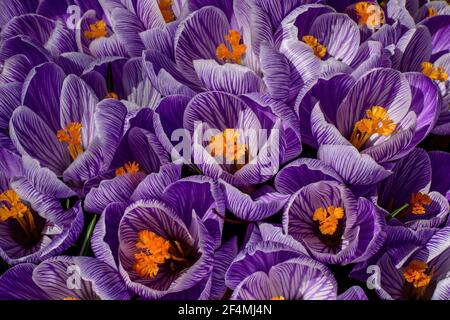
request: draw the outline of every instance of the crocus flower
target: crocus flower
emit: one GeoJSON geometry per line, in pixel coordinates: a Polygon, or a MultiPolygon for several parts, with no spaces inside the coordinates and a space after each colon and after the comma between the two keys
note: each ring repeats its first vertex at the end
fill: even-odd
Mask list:
{"type": "Polygon", "coordinates": [[[288,13],[301,4],[316,1],[294,0],[285,1],[282,6],[279,2],[259,1],[236,2],[232,18],[224,6],[207,6],[193,12],[182,21],[176,29],[162,33],[154,33],[150,39],[152,44],[144,54],[147,74],[153,85],[162,95],[179,94],[191,96],[196,93],[211,89],[236,94],[244,94],[258,92],[266,92],[273,98],[279,100],[294,99],[300,87],[317,73],[314,57],[309,54],[309,50],[289,46],[281,49],[276,34],[281,32],[279,24],[288,13]],[[201,38],[201,43],[197,42],[201,38]]]}
{"type": "Polygon", "coordinates": [[[283,235],[280,228],[263,223],[251,238],[252,239],[232,263],[226,275],[227,286],[234,289],[232,299],[241,300],[330,300],[343,299],[362,300],[367,299],[361,288],[353,287],[341,296],[337,296],[337,284],[332,274],[326,266],[304,254],[303,249],[288,236],[283,235]]]}
{"type": "Polygon", "coordinates": [[[74,192],[63,183],[50,170],[41,167],[37,161],[26,156],[21,157],[4,149],[0,149],[0,258],[11,265],[27,262],[36,263],[52,256],[60,254],[74,243],[82,230],[83,222],[83,213],[79,201],[71,209],[64,209],[61,205],[60,200],[75,196],[74,192]]]}
{"type": "Polygon", "coordinates": [[[46,260],[38,265],[27,263],[21,264],[12,268],[0,277],[0,300],[129,300],[130,296],[118,272],[105,263],[90,257],[78,257],[60,256],[46,260]]]}
{"type": "Polygon", "coordinates": [[[449,206],[448,201],[445,197],[449,190],[450,185],[446,180],[446,173],[450,164],[450,154],[443,152],[432,152],[428,153],[421,149],[416,149],[408,155],[398,161],[393,169],[393,174],[382,182],[378,190],[378,204],[389,212],[390,216],[399,221],[404,222],[406,226],[416,229],[421,228],[428,228],[441,227],[447,219],[449,211],[449,206]]]}
{"type": "Polygon", "coordinates": [[[80,20],[76,35],[78,47],[80,51],[98,57],[112,56],[133,57],[138,57],[145,48],[144,43],[147,31],[154,29],[162,29],[166,28],[166,24],[177,23],[177,19],[182,17],[184,8],[185,0],[158,0],[127,2],[120,2],[113,0],[100,1],[101,10],[90,10],[84,13],[80,20]]]}
{"type": "Polygon", "coordinates": [[[369,258],[379,250],[385,238],[384,228],[385,224],[383,215],[379,209],[366,199],[355,197],[350,190],[341,184],[333,181],[322,181],[307,185],[293,195],[286,206],[283,215],[283,231],[304,245],[311,256],[324,263],[337,264],[346,264],[363,261],[369,258]]]}
{"type": "Polygon", "coordinates": [[[118,101],[111,99],[107,99],[100,102],[93,90],[83,80],[72,74],[67,77],[60,67],[52,63],[46,63],[35,68],[29,75],[22,91],[22,106],[14,110],[10,122],[10,134],[15,146],[20,153],[38,160],[41,165],[48,168],[58,176],[62,176],[67,183],[81,192],[84,182],[97,176],[103,171],[107,170],[123,133],[124,123],[127,112],[126,107],[118,101]]]}
{"type": "Polygon", "coordinates": [[[97,208],[106,205],[94,232],[92,246],[96,257],[104,261],[119,270],[129,289],[142,298],[147,299],[175,299],[179,298],[192,299],[206,299],[211,296],[219,299],[225,292],[225,287],[221,279],[227,267],[237,252],[236,241],[221,243],[222,217],[224,213],[224,200],[216,184],[208,177],[190,177],[179,180],[181,175],[181,165],[169,164],[162,167],[160,173],[152,173],[143,180],[125,200],[126,192],[120,179],[111,180],[106,190],[106,183],[101,183],[99,189],[92,189],[86,200],[86,206],[97,208]]]}
{"type": "Polygon", "coordinates": [[[241,99],[233,95],[222,92],[214,91],[196,95],[192,100],[179,96],[168,97],[164,99],[156,110],[159,115],[159,124],[154,126],[160,141],[172,141],[165,145],[168,152],[183,159],[189,163],[192,161],[204,174],[213,178],[219,178],[235,186],[247,186],[261,183],[270,179],[276,172],[281,164],[286,162],[298,155],[301,149],[298,135],[287,125],[283,126],[280,119],[254,101],[241,99]],[[182,139],[181,144],[182,148],[173,141],[182,139]],[[183,114],[183,119],[178,115],[183,114]]]}
{"type": "Polygon", "coordinates": [[[431,132],[439,114],[440,99],[437,87],[425,75],[417,73],[401,73],[391,69],[380,68],[367,72],[356,82],[349,75],[336,75],[328,79],[320,80],[309,95],[305,96],[299,105],[300,119],[310,119],[311,136],[306,122],[302,122],[302,135],[306,142],[320,147],[318,157],[335,169],[346,183],[354,185],[367,185],[367,178],[363,176],[365,171],[371,171],[371,183],[377,183],[389,175],[387,163],[397,160],[409,153],[421,141],[431,132]]]}
{"type": "Polygon", "coordinates": [[[383,255],[378,262],[380,269],[379,280],[380,278],[380,287],[376,291],[382,299],[393,300],[391,299],[399,300],[403,299],[412,300],[448,300],[450,297],[449,280],[449,268],[448,263],[450,252],[448,240],[450,235],[449,232],[450,228],[448,226],[435,233],[433,237],[423,246],[417,248],[407,261],[400,265],[396,265],[388,254],[383,255]]]}

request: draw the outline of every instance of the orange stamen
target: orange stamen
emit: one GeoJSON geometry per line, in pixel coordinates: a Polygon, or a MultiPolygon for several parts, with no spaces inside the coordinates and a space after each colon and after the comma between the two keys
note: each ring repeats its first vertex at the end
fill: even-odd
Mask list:
{"type": "Polygon", "coordinates": [[[173,4],[173,1],[171,0],[159,0],[158,3],[159,8],[164,19],[166,23],[172,22],[175,21],[175,16],[174,12],[172,8],[173,4]]]}
{"type": "Polygon", "coordinates": [[[67,125],[65,129],[59,130],[57,133],[57,137],[60,142],[64,142],[68,143],[68,150],[72,159],[75,160],[79,155],[83,153],[83,148],[81,140],[81,134],[82,124],[77,122],[72,122],[67,125]]]}
{"type": "Polygon", "coordinates": [[[339,221],[344,218],[344,209],[340,207],[330,206],[326,209],[322,207],[316,209],[313,215],[313,220],[320,222],[319,228],[320,232],[324,235],[332,235],[336,232],[339,221]]]}
{"type": "Polygon", "coordinates": [[[238,140],[240,135],[238,130],[232,129],[226,129],[222,132],[212,137],[209,146],[208,145],[211,155],[214,157],[219,156],[223,156],[229,161],[234,162],[238,162],[244,158],[247,150],[245,144],[238,144],[238,140]]]}
{"type": "Polygon", "coordinates": [[[428,17],[433,17],[439,15],[438,13],[434,8],[430,7],[428,9],[428,17]]]}
{"type": "Polygon", "coordinates": [[[326,47],[319,43],[318,40],[318,39],[311,35],[306,35],[302,37],[302,41],[306,43],[313,51],[316,56],[320,59],[322,59],[326,56],[327,52],[327,51],[326,47]]]}
{"type": "Polygon", "coordinates": [[[428,274],[426,272],[429,266],[425,262],[418,260],[413,260],[405,269],[403,273],[403,277],[407,282],[412,284],[416,288],[422,288],[426,287],[430,283],[432,276],[432,272],[428,274]]]}
{"type": "Polygon", "coordinates": [[[422,68],[422,73],[427,76],[432,80],[444,82],[448,80],[448,74],[444,68],[440,66],[438,67],[434,67],[434,65],[430,62],[424,62],[421,64],[422,68]]]}
{"type": "Polygon", "coordinates": [[[369,2],[362,1],[357,3],[354,8],[358,17],[360,25],[366,26],[371,29],[375,29],[378,28],[385,23],[385,18],[383,10],[377,5],[373,3],[369,2]]]}
{"type": "Polygon", "coordinates": [[[422,215],[426,213],[425,205],[426,206],[430,205],[431,201],[431,199],[428,194],[423,194],[420,192],[416,193],[412,193],[411,198],[410,204],[412,213],[418,215],[422,215]]]}
{"type": "Polygon", "coordinates": [[[123,176],[127,174],[132,174],[137,173],[140,171],[140,167],[138,163],[134,161],[132,162],[128,162],[123,166],[119,168],[115,171],[115,175],[118,176],[123,176]]]}
{"type": "Polygon", "coordinates": [[[100,38],[105,37],[108,35],[107,25],[105,21],[101,20],[99,20],[94,23],[89,25],[89,30],[85,31],[84,32],[84,37],[91,40],[100,38]]]}
{"type": "Polygon", "coordinates": [[[0,224],[10,219],[15,219],[19,224],[28,237],[35,233],[36,229],[34,218],[31,211],[22,201],[17,193],[14,190],[10,189],[0,194],[0,203],[4,203],[0,208],[0,224]]]}
{"type": "Polygon", "coordinates": [[[108,92],[105,98],[108,99],[112,99],[119,100],[119,96],[114,92],[108,92]]]}
{"type": "Polygon", "coordinates": [[[245,44],[240,44],[241,40],[241,35],[238,31],[234,30],[229,30],[229,34],[224,36],[226,41],[230,44],[231,48],[231,52],[224,42],[217,47],[216,51],[216,55],[218,59],[229,63],[233,62],[237,64],[241,63],[242,56],[245,54],[247,47],[245,44]]]}
{"type": "Polygon", "coordinates": [[[396,126],[390,118],[387,112],[383,107],[379,106],[374,106],[367,110],[366,113],[367,118],[358,121],[355,125],[350,141],[357,149],[360,149],[371,136],[375,134],[379,134],[384,136],[388,136],[392,134],[395,130],[396,126]]]}

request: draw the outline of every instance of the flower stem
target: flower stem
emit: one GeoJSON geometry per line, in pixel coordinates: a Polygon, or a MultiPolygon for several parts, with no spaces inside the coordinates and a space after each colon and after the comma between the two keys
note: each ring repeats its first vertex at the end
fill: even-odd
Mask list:
{"type": "Polygon", "coordinates": [[[90,240],[95,226],[98,218],[98,217],[97,213],[92,219],[89,225],[84,238],[80,252],[79,256],[84,256],[87,254],[88,248],[88,244],[90,244],[90,240]]]}
{"type": "Polygon", "coordinates": [[[405,204],[401,207],[397,209],[391,213],[389,215],[390,218],[394,218],[395,217],[401,212],[405,209],[409,207],[409,203],[407,203],[405,204]]]}

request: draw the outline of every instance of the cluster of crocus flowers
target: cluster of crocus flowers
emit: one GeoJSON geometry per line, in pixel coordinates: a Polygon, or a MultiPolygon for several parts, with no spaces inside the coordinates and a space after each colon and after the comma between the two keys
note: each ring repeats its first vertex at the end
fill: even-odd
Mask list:
{"type": "Polygon", "coordinates": [[[394,132],[396,128],[396,124],[390,118],[386,109],[380,106],[374,106],[366,111],[366,118],[359,120],[355,125],[350,141],[357,149],[360,149],[367,141],[370,138],[374,135],[377,134],[385,136],[390,136],[394,132]]]}
{"type": "Polygon", "coordinates": [[[240,64],[243,57],[246,51],[247,47],[245,44],[241,44],[241,35],[238,31],[234,30],[229,30],[229,34],[224,36],[225,40],[230,44],[231,50],[227,46],[225,43],[221,43],[216,50],[216,55],[219,60],[229,63],[233,62],[237,64],[240,64]]]}

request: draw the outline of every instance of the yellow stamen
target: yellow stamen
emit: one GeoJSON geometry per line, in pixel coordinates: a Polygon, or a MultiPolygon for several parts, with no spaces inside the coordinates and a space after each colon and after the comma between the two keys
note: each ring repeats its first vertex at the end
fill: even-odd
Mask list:
{"type": "Polygon", "coordinates": [[[232,129],[226,129],[222,132],[212,137],[210,143],[208,147],[210,152],[213,157],[219,156],[223,156],[229,161],[238,161],[245,157],[246,151],[246,144],[238,144],[238,140],[240,135],[238,130],[232,129]]]}
{"type": "Polygon", "coordinates": [[[166,23],[172,22],[175,20],[175,16],[174,12],[172,8],[173,4],[172,0],[159,0],[158,2],[159,8],[164,19],[166,23]]]}
{"type": "Polygon", "coordinates": [[[229,63],[233,62],[239,64],[241,63],[242,56],[245,54],[247,47],[245,44],[240,44],[241,40],[241,35],[238,31],[234,30],[229,30],[229,34],[224,36],[226,41],[230,44],[232,50],[230,51],[226,45],[222,43],[217,47],[216,51],[216,55],[218,59],[229,63]]]}
{"type": "Polygon", "coordinates": [[[326,209],[322,207],[316,209],[313,215],[313,220],[319,222],[320,224],[319,228],[320,232],[324,235],[332,235],[336,232],[339,221],[344,218],[344,209],[340,207],[330,206],[326,209]]]}
{"type": "Polygon", "coordinates": [[[416,288],[425,288],[430,283],[432,276],[432,272],[426,273],[428,266],[425,262],[418,260],[413,260],[406,268],[403,273],[403,277],[407,282],[412,284],[416,288]]]}
{"type": "Polygon", "coordinates": [[[430,7],[428,9],[428,17],[433,17],[439,15],[438,13],[434,8],[430,7]]]}
{"type": "Polygon", "coordinates": [[[62,300],[69,301],[76,301],[81,300],[79,298],[71,297],[66,297],[62,300]]]}
{"type": "Polygon", "coordinates": [[[84,37],[88,39],[96,39],[104,37],[106,37],[108,34],[106,21],[100,20],[94,23],[89,25],[89,29],[90,30],[84,31],[84,37]]]}
{"type": "Polygon", "coordinates": [[[119,96],[114,92],[108,92],[105,98],[108,99],[112,99],[119,100],[119,96]]]}
{"type": "Polygon", "coordinates": [[[366,2],[362,1],[363,2],[358,2],[355,6],[355,10],[359,20],[359,24],[367,27],[371,29],[375,29],[379,27],[385,23],[385,18],[383,10],[379,6],[375,4],[370,2],[366,2]]]}
{"type": "Polygon", "coordinates": [[[142,251],[134,255],[135,259],[135,263],[133,267],[134,271],[144,278],[152,278],[156,277],[159,271],[159,266],[163,264],[170,259],[177,261],[183,261],[187,260],[174,254],[176,253],[184,255],[180,244],[176,241],[174,241],[175,247],[166,239],[148,230],[143,230],[138,233],[138,241],[135,246],[142,251]]]}
{"type": "Polygon", "coordinates": [[[422,73],[430,78],[430,79],[439,81],[444,82],[448,80],[448,74],[444,68],[440,66],[438,67],[434,67],[434,65],[430,62],[424,62],[421,64],[422,68],[422,73]]]}
{"type": "Polygon", "coordinates": [[[425,205],[426,206],[430,205],[431,201],[431,199],[428,194],[423,194],[420,192],[416,193],[411,194],[411,200],[410,204],[412,213],[418,215],[422,215],[426,213],[425,205]]]}
{"type": "Polygon", "coordinates": [[[115,175],[118,176],[123,176],[127,174],[132,174],[137,173],[140,171],[140,167],[138,163],[134,161],[132,162],[128,162],[123,166],[119,168],[115,171],[115,175]]]}
{"type": "Polygon", "coordinates": [[[34,218],[31,211],[22,201],[17,193],[14,190],[10,189],[0,194],[0,203],[3,203],[0,209],[0,224],[10,219],[15,219],[19,224],[27,236],[31,236],[36,231],[36,227],[35,223],[34,218]]]}
{"type": "Polygon", "coordinates": [[[79,155],[83,153],[83,148],[81,140],[81,134],[82,124],[77,122],[72,122],[67,125],[65,129],[59,130],[57,133],[57,137],[60,142],[64,142],[68,143],[68,150],[72,159],[75,160],[79,155]]]}
{"type": "Polygon", "coordinates": [[[275,296],[270,299],[272,300],[286,300],[284,296],[275,296]]]}
{"type": "Polygon", "coordinates": [[[306,43],[313,51],[316,56],[321,59],[322,59],[326,56],[327,52],[327,51],[326,47],[319,43],[318,40],[318,39],[311,35],[306,35],[302,37],[302,41],[306,43]]]}
{"type": "Polygon", "coordinates": [[[396,126],[390,118],[387,112],[383,107],[379,106],[374,106],[366,111],[366,118],[363,119],[356,122],[350,141],[357,149],[360,149],[365,143],[372,135],[377,134],[385,136],[391,135],[395,130],[396,126]]]}

